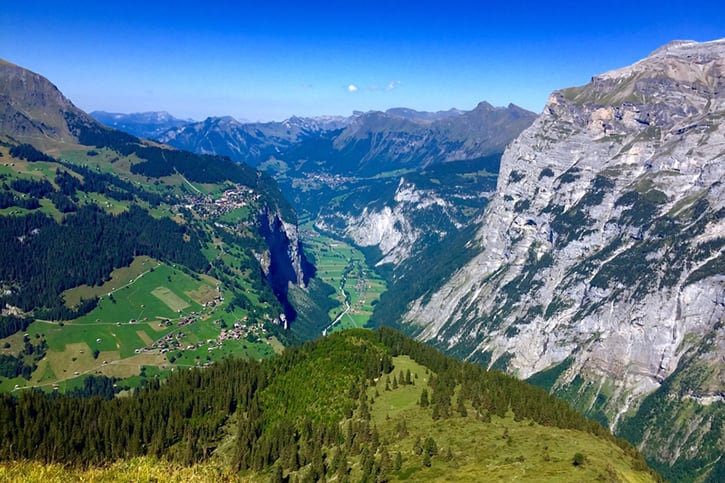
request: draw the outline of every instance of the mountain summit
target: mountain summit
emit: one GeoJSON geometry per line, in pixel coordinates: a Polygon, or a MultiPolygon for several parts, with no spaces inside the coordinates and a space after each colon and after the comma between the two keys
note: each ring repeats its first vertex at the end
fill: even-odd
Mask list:
{"type": "Polygon", "coordinates": [[[46,145],[48,141],[59,141],[67,143],[76,143],[78,139],[69,126],[68,121],[69,116],[90,124],[94,122],[89,116],[75,106],[50,82],[46,78],[16,65],[0,59],[0,94],[0,133],[11,136],[22,142],[46,145]]]}
{"type": "Polygon", "coordinates": [[[595,76],[588,85],[553,92],[541,116],[510,145],[503,157],[496,191],[472,243],[481,252],[441,287],[412,303],[404,320],[424,339],[486,365],[504,368],[521,377],[534,379],[638,444],[650,459],[669,469],[672,478],[683,468],[702,476],[722,454],[725,380],[725,253],[725,165],[722,158],[725,151],[725,39],[708,43],[680,42],[667,45],[632,66],[595,76]]]}

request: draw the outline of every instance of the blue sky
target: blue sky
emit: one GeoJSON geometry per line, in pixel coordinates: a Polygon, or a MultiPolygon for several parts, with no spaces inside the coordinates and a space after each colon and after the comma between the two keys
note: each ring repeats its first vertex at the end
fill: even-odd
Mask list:
{"type": "Polygon", "coordinates": [[[421,1],[261,2],[117,2],[50,2],[29,0],[6,2],[0,12],[0,57],[48,77],[77,105],[87,111],[135,112],[163,109],[178,117],[200,119],[213,115],[228,115],[247,120],[281,120],[292,115],[350,114],[354,110],[380,110],[401,106],[421,110],[470,109],[483,99],[495,105],[515,104],[540,113],[551,90],[587,83],[593,75],[634,63],[671,39],[707,40],[725,37],[725,2],[704,0],[697,2],[639,1],[502,3],[492,7],[483,2],[440,1],[433,3],[421,1]]]}

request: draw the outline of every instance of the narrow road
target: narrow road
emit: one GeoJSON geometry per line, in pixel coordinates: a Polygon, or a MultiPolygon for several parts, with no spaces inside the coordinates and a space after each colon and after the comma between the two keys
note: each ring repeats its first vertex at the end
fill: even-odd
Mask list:
{"type": "Polygon", "coordinates": [[[345,300],[345,310],[338,315],[335,320],[322,331],[322,336],[326,336],[328,332],[332,329],[334,325],[340,321],[350,310],[350,306],[345,295],[344,289],[341,285],[340,290],[345,300]]]}

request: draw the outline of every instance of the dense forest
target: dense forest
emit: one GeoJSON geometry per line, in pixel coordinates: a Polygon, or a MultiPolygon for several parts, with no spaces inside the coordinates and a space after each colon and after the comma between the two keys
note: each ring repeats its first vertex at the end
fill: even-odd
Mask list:
{"type": "Polygon", "coordinates": [[[46,317],[54,319],[72,318],[78,316],[65,308],[59,294],[65,290],[82,284],[95,285],[103,283],[113,269],[128,265],[136,255],[146,255],[182,264],[196,271],[204,271],[209,264],[202,253],[199,238],[195,233],[167,218],[156,219],[135,205],[119,215],[109,215],[92,204],[79,208],[59,223],[42,213],[32,213],[24,216],[0,217],[0,244],[4,248],[0,253],[0,279],[15,284],[11,294],[5,297],[6,301],[25,310],[44,309],[46,317]]]}
{"type": "MultiPolygon", "coordinates": [[[[236,471],[272,471],[279,476],[306,467],[305,481],[317,481],[337,474],[343,482],[348,478],[351,458],[360,458],[364,481],[386,481],[386,473],[394,469],[397,457],[390,454],[371,419],[371,403],[366,389],[383,376],[397,386],[414,383],[409,372],[396,371],[393,358],[404,354],[431,371],[430,383],[422,390],[420,402],[432,419],[445,420],[472,408],[484,418],[512,411],[517,421],[528,420],[542,425],[583,431],[615,443],[645,471],[647,466],[635,448],[540,389],[500,373],[449,358],[434,349],[414,341],[389,328],[376,331],[351,330],[286,350],[281,356],[260,363],[253,360],[229,359],[210,368],[177,372],[164,381],[153,380],[129,397],[106,399],[99,397],[50,396],[35,390],[0,397],[0,459],[9,460],[21,458],[81,465],[102,464],[116,459],[144,455],[159,456],[188,465],[208,459],[219,444],[226,429],[235,434],[232,463],[236,471]]],[[[420,441],[422,458],[436,455],[435,441],[420,441]]]]}

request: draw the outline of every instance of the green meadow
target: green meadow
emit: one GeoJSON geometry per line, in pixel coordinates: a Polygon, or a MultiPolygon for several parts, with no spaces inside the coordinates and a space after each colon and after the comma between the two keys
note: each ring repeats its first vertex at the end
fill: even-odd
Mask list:
{"type": "MultiPolygon", "coordinates": [[[[403,470],[390,474],[391,480],[476,482],[481,481],[528,481],[551,482],[586,481],[651,481],[650,475],[641,471],[633,471],[630,459],[622,449],[589,433],[541,425],[529,420],[516,421],[511,410],[504,418],[490,414],[490,422],[483,418],[466,402],[466,414],[438,420],[431,417],[431,407],[423,408],[418,404],[424,388],[432,395],[428,382],[434,373],[405,355],[393,358],[394,370],[390,375],[384,375],[367,391],[371,404],[371,421],[380,432],[380,439],[389,443],[388,449],[391,455],[399,451],[403,456],[403,470]],[[425,465],[422,458],[415,453],[415,434],[433,438],[437,445],[437,456],[432,458],[430,466],[425,465]],[[410,370],[412,384],[393,385],[391,381],[410,370]],[[584,463],[578,466],[572,465],[576,453],[582,454],[584,463]],[[402,436],[400,429],[402,424],[409,436],[402,436]]],[[[352,481],[359,474],[353,467],[352,481]]]]}
{"type": "Polygon", "coordinates": [[[344,241],[332,238],[316,230],[310,221],[301,227],[304,249],[314,258],[317,271],[315,275],[323,281],[336,289],[334,297],[337,304],[328,314],[331,322],[337,319],[339,315],[345,313],[330,330],[335,331],[366,326],[372,314],[375,304],[387,287],[385,282],[373,269],[367,265],[364,255],[357,249],[344,241]]]}
{"type": "MultiPolygon", "coordinates": [[[[228,312],[218,303],[217,280],[208,276],[193,276],[181,270],[146,256],[136,258],[129,266],[114,270],[107,282],[100,287],[81,286],[67,291],[62,295],[69,306],[76,305],[83,298],[100,297],[97,307],[89,313],[74,320],[61,322],[36,320],[25,331],[35,343],[45,338],[48,350],[29,380],[0,378],[0,391],[37,387],[46,390],[65,390],[81,386],[84,376],[98,374],[127,379],[126,384],[133,385],[140,383],[141,368],[146,367],[145,377],[168,374],[176,366],[194,366],[232,356],[244,356],[257,359],[266,358],[282,350],[281,344],[274,338],[227,340],[210,351],[207,341],[212,340],[215,345],[222,328],[222,321],[228,326],[250,314],[240,309],[228,312]],[[180,348],[165,353],[140,351],[166,336],[181,334],[180,348]],[[179,321],[190,316],[195,321],[179,327],[179,321]]],[[[17,354],[23,347],[23,333],[17,333],[1,341],[0,353],[17,354]]]]}

